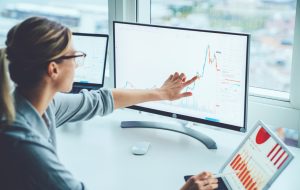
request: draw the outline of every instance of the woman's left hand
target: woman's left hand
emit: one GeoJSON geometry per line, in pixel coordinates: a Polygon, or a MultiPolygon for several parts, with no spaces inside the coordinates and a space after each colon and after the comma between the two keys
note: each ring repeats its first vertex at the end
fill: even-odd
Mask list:
{"type": "Polygon", "coordinates": [[[176,100],[185,97],[191,96],[192,94],[192,92],[185,92],[181,93],[182,90],[187,86],[191,84],[200,77],[196,76],[195,76],[189,80],[186,80],[186,77],[184,73],[178,74],[180,73],[176,72],[175,73],[170,75],[169,77],[159,89],[160,92],[162,92],[162,99],[165,100],[176,100]]]}
{"type": "Polygon", "coordinates": [[[190,178],[184,185],[181,189],[182,190],[213,190],[218,188],[218,179],[214,178],[213,174],[209,172],[203,172],[190,178]]]}

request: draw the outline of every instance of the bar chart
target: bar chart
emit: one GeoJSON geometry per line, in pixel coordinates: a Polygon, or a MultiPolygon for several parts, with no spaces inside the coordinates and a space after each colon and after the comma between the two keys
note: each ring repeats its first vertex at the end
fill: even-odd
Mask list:
{"type": "Polygon", "coordinates": [[[287,160],[289,156],[287,152],[277,143],[263,127],[258,127],[254,133],[250,137],[247,141],[240,149],[235,155],[228,165],[225,169],[226,172],[235,171],[236,173],[230,176],[226,177],[226,179],[232,188],[233,189],[258,190],[264,188],[268,182],[274,175],[284,164],[287,160]]]}

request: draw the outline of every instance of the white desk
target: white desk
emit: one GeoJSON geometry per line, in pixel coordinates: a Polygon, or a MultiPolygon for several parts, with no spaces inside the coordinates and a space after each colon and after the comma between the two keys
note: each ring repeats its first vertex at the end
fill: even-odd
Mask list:
{"type": "MultiPolygon", "coordinates": [[[[214,139],[217,142],[218,150],[208,150],[198,141],[186,135],[169,131],[153,129],[124,129],[120,128],[120,122],[124,120],[171,120],[167,118],[154,117],[147,114],[139,114],[135,111],[119,110],[105,117],[97,117],[87,122],[83,122],[81,127],[71,126],[66,126],[66,129],[59,129],[57,137],[58,141],[58,151],[61,160],[65,165],[77,178],[85,183],[89,189],[96,190],[118,190],[122,189],[127,190],[178,190],[184,183],[183,176],[187,174],[195,174],[205,170],[217,173],[219,169],[243,138],[245,134],[233,132],[225,130],[220,131],[211,129],[204,127],[200,129],[214,139]],[[151,142],[151,146],[147,154],[143,156],[135,156],[131,154],[130,149],[135,142],[144,140],[151,142]],[[70,129],[71,135],[63,130],[70,129]]],[[[295,159],[291,163],[276,181],[270,189],[279,190],[285,189],[292,190],[300,190],[300,149],[292,148],[291,149],[295,155],[295,159]]]]}

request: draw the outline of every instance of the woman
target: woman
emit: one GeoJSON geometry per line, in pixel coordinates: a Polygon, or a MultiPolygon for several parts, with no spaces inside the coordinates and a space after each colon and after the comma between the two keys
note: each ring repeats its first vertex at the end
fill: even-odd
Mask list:
{"type": "MultiPolygon", "coordinates": [[[[151,90],[134,90],[102,89],[89,92],[85,90],[78,94],[66,94],[57,92],[69,92],[72,86],[75,69],[85,54],[77,51],[73,48],[70,30],[60,24],[44,18],[32,17],[13,27],[8,33],[5,50],[1,50],[0,69],[1,80],[0,85],[1,92],[0,107],[1,130],[0,135],[0,189],[84,189],[84,185],[72,176],[59,161],[56,151],[56,145],[55,128],[69,122],[89,119],[96,115],[106,115],[116,109],[147,101],[166,100],[174,100],[191,95],[191,92],[180,93],[183,88],[195,81],[197,77],[186,81],[185,75],[176,73],[170,76],[160,88],[151,90]],[[10,77],[17,86],[11,97],[6,68],[9,67],[10,77]]],[[[211,189],[216,187],[216,181],[208,172],[191,178],[182,189],[211,189]]]]}

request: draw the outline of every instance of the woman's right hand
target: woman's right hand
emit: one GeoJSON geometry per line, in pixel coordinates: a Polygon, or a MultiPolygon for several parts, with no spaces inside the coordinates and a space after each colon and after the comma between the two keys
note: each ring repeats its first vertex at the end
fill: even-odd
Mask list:
{"type": "Polygon", "coordinates": [[[215,177],[214,179],[213,176],[210,172],[203,172],[190,178],[181,189],[182,190],[212,190],[217,188],[218,186],[218,181],[215,177]]]}

